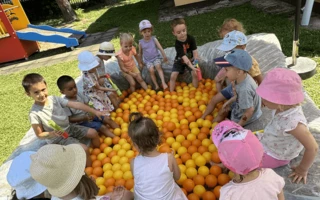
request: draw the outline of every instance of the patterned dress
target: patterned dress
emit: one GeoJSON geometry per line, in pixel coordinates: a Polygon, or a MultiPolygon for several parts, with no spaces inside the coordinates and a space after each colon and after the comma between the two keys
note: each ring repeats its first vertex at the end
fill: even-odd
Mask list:
{"type": "Polygon", "coordinates": [[[109,98],[106,93],[105,91],[99,90],[94,87],[97,83],[98,85],[98,79],[95,73],[83,72],[83,91],[84,95],[88,97],[93,104],[93,107],[97,110],[102,111],[106,111],[110,112],[115,109],[114,108],[109,98]]]}

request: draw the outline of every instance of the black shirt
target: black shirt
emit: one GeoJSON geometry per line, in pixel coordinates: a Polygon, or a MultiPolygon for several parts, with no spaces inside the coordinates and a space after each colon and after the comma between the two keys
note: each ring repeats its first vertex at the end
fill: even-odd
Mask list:
{"type": "Polygon", "coordinates": [[[177,53],[175,58],[175,62],[177,62],[184,63],[182,59],[183,56],[187,56],[192,62],[193,58],[193,51],[197,49],[196,42],[193,36],[192,36],[188,34],[187,33],[187,37],[186,41],[182,42],[178,40],[176,40],[175,45],[176,53],[177,53]]]}

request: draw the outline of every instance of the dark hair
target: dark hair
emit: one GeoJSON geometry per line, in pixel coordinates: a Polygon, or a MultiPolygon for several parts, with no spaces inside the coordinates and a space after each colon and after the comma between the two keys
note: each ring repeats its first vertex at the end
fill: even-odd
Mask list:
{"type": "Polygon", "coordinates": [[[142,154],[142,155],[155,149],[160,142],[160,135],[161,135],[158,128],[152,119],[145,117],[143,117],[141,113],[135,112],[130,114],[129,118],[130,124],[129,123],[128,133],[133,143],[137,145],[139,149],[140,154],[142,154]]]}
{"type": "Polygon", "coordinates": [[[60,90],[63,90],[66,83],[71,82],[69,81],[74,81],[74,80],[71,76],[65,75],[61,76],[60,76],[57,81],[57,85],[60,90]]]}
{"type": "Polygon", "coordinates": [[[32,86],[32,85],[37,83],[42,82],[46,84],[46,82],[43,77],[39,74],[35,73],[32,73],[25,75],[22,81],[22,86],[23,86],[25,91],[28,93],[29,91],[30,86],[32,86]]]}
{"type": "Polygon", "coordinates": [[[184,24],[186,25],[185,20],[182,18],[176,18],[171,21],[171,26],[172,30],[173,30],[175,26],[179,25],[184,24]]]}
{"type": "Polygon", "coordinates": [[[94,199],[95,197],[98,193],[99,189],[95,183],[91,178],[86,175],[83,175],[80,180],[77,186],[75,187],[74,192],[78,195],[84,199],[94,199]]]}

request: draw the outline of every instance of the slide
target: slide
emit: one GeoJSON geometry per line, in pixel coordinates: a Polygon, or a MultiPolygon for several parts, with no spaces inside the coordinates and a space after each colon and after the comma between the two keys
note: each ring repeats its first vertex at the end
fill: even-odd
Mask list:
{"type": "Polygon", "coordinates": [[[74,47],[79,45],[78,39],[76,38],[70,38],[57,34],[58,33],[69,33],[77,35],[80,35],[80,37],[85,37],[86,35],[84,31],[79,31],[68,28],[55,28],[50,26],[44,25],[36,25],[28,24],[28,28],[22,30],[16,31],[16,33],[19,39],[23,40],[36,41],[47,42],[65,44],[67,48],[74,47]],[[42,30],[48,32],[48,31],[53,33],[52,35],[44,34],[37,30],[42,30]]]}

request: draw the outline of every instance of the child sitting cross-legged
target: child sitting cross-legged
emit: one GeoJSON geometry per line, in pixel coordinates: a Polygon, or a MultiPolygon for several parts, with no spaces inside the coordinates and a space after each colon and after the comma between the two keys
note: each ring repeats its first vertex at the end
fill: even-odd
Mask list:
{"type": "Polygon", "coordinates": [[[263,148],[257,137],[249,130],[244,129],[240,126],[232,121],[227,120],[218,124],[212,133],[212,139],[218,150],[219,157],[224,166],[236,174],[234,175],[232,180],[221,188],[219,200],[242,200],[246,199],[272,200],[284,200],[283,188],[285,184],[283,179],[271,169],[265,168],[260,168],[264,152],[263,148]]]}
{"type": "MultiPolygon", "coordinates": [[[[68,100],[60,97],[53,96],[49,96],[46,82],[40,74],[32,73],[25,76],[22,81],[22,86],[24,87],[26,94],[34,100],[34,104],[33,104],[29,114],[29,119],[36,136],[40,139],[46,140],[47,143],[59,144],[64,145],[75,143],[80,143],[79,140],[83,138],[90,138],[92,142],[93,147],[100,147],[100,141],[98,133],[93,129],[86,127],[69,123],[68,115],[65,111],[66,106],[92,113],[100,118],[105,115],[104,113],[96,110],[82,103],[68,100]],[[59,126],[70,135],[66,138],[63,131],[53,130],[55,129],[48,124],[50,120],[54,121],[59,126]]],[[[87,157],[87,166],[91,166],[91,161],[89,151],[87,145],[81,144],[82,148],[86,151],[87,157]]]]}
{"type": "MultiPolygon", "coordinates": [[[[71,108],[66,108],[69,115],[69,120],[71,123],[75,123],[86,127],[92,128],[106,136],[109,137],[113,138],[115,135],[108,129],[107,125],[114,129],[115,128],[119,128],[119,126],[108,116],[102,116],[101,119],[98,118],[94,116],[90,113],[77,109],[71,108]]],[[[88,105],[89,101],[89,99],[82,94],[78,92],[76,84],[73,78],[69,76],[63,75],[65,76],[61,76],[57,81],[57,84],[60,90],[60,91],[64,96],[64,98],[70,101],[80,102],[85,104],[88,105]]]]}
{"type": "Polygon", "coordinates": [[[130,121],[128,132],[134,146],[139,152],[138,156],[131,160],[131,170],[134,177],[134,199],[139,200],[148,200],[152,199],[156,200],[187,200],[187,198],[179,187],[174,181],[180,179],[180,171],[177,162],[172,153],[159,153],[156,148],[160,141],[160,133],[158,128],[152,119],[144,117],[139,113],[131,113],[129,117],[130,121]]]}
{"type": "Polygon", "coordinates": [[[229,101],[224,104],[218,115],[214,120],[215,122],[219,122],[225,119],[228,115],[231,109],[231,120],[237,123],[242,126],[244,126],[255,121],[255,120],[259,119],[262,114],[261,107],[261,99],[256,93],[257,85],[248,72],[252,65],[252,60],[250,55],[246,51],[238,49],[236,49],[222,57],[215,59],[216,64],[226,69],[226,77],[234,84],[230,84],[226,89],[221,91],[221,93],[224,92],[223,96],[228,96],[233,97],[229,101]]]}

